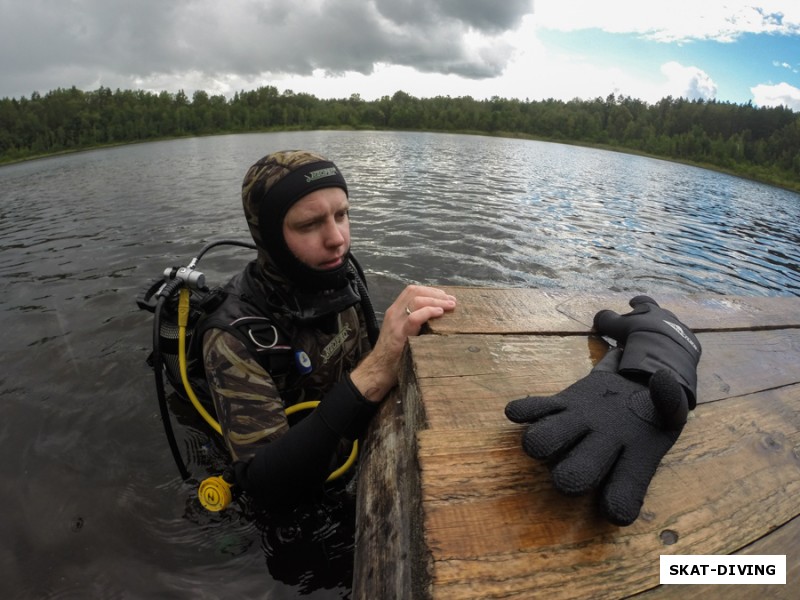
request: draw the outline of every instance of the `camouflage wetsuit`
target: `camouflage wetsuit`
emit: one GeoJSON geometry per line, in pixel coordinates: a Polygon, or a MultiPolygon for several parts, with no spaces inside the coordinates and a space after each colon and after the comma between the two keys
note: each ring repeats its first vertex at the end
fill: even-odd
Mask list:
{"type": "Polygon", "coordinates": [[[237,482],[250,493],[271,504],[297,500],[319,487],[329,472],[342,439],[355,439],[360,435],[377,407],[363,398],[349,381],[349,373],[370,349],[365,320],[360,304],[355,304],[309,323],[300,323],[290,315],[277,312],[263,301],[273,293],[276,282],[266,283],[267,271],[254,261],[226,286],[227,297],[224,303],[202,326],[204,365],[213,401],[226,443],[237,468],[237,482]],[[312,415],[290,428],[285,412],[286,407],[307,400],[322,400],[312,415]],[[295,355],[301,351],[308,356],[311,370],[307,373],[297,365],[295,355]]]}

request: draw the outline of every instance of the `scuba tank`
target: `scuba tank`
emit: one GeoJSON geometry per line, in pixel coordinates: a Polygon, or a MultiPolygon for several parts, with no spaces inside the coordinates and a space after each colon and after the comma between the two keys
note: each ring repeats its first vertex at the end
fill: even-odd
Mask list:
{"type": "MultiPolygon", "coordinates": [[[[156,391],[163,425],[173,458],[183,480],[188,480],[190,475],[180,453],[172,426],[167,401],[164,377],[179,396],[190,401],[209,426],[221,435],[221,427],[208,410],[214,411],[202,362],[202,340],[196,338],[196,327],[202,317],[213,312],[225,300],[226,294],[221,288],[208,289],[205,275],[197,269],[198,262],[212,248],[223,245],[236,246],[256,250],[256,246],[251,243],[232,240],[220,240],[208,244],[184,267],[168,267],[162,275],[145,286],[136,299],[138,307],[153,314],[153,350],[147,361],[154,371],[156,391]]],[[[224,475],[207,478],[201,483],[198,493],[202,505],[210,511],[222,511],[232,500],[231,488],[233,484],[232,472],[229,468],[224,475]]],[[[369,335],[373,345],[377,335],[377,322],[364,282],[364,274],[358,262],[351,257],[356,269],[355,279],[366,319],[369,335]]],[[[329,475],[327,481],[332,481],[347,472],[357,458],[358,444],[355,440],[350,454],[344,463],[329,475]]],[[[286,410],[287,416],[303,410],[313,410],[320,402],[316,400],[290,405],[286,410]]]]}
{"type": "Polygon", "coordinates": [[[220,434],[222,430],[205,408],[210,405],[207,386],[200,357],[187,358],[188,348],[194,348],[200,341],[194,340],[195,326],[203,314],[214,309],[224,298],[217,287],[213,292],[206,285],[205,275],[196,268],[200,259],[212,248],[223,245],[236,246],[255,250],[256,246],[251,243],[232,240],[221,240],[207,244],[186,267],[167,267],[162,276],[149,283],[136,298],[137,306],[141,309],[153,313],[153,351],[146,361],[154,370],[156,392],[162,420],[170,449],[182,479],[187,480],[190,476],[178,448],[167,405],[164,376],[176,393],[192,402],[208,424],[220,434]],[[206,407],[201,403],[194,391],[195,387],[202,391],[206,407]]]}

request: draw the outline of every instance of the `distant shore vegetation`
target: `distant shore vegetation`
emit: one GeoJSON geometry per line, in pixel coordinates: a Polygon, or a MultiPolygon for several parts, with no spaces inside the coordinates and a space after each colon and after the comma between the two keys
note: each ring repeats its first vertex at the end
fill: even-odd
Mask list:
{"type": "Polygon", "coordinates": [[[469,97],[416,98],[402,91],[368,102],[356,94],[346,99],[325,99],[268,86],[237,93],[231,98],[198,91],[191,95],[101,88],[91,91],[58,88],[45,94],[34,93],[28,98],[0,98],[0,164],[104,146],[179,137],[266,131],[330,129],[405,130],[482,134],[525,138],[602,147],[686,162],[800,191],[800,115],[785,107],[757,107],[752,105],[668,97],[652,104],[625,96],[565,101],[551,99],[539,101],[498,98],[479,100],[469,97]]]}

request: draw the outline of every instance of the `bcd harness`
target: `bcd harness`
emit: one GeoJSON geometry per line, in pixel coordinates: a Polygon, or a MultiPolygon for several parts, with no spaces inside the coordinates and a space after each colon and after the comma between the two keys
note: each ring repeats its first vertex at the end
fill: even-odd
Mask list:
{"type": "MultiPolygon", "coordinates": [[[[250,353],[278,385],[288,414],[313,408],[318,402],[298,402],[298,395],[282,392],[294,388],[303,373],[306,358],[302,351],[293,348],[295,328],[360,303],[371,344],[377,339],[378,326],[365,284],[363,271],[353,256],[349,256],[349,284],[343,289],[327,295],[322,306],[318,301],[319,295],[285,297],[275,288],[260,292],[253,282],[254,262],[223,287],[207,289],[204,275],[196,270],[197,263],[208,250],[218,245],[231,245],[254,249],[254,244],[222,239],[207,245],[186,267],[167,268],[163,276],[149,284],[136,299],[139,308],[154,313],[153,350],[147,361],[154,369],[162,419],[173,456],[183,479],[189,479],[189,474],[178,449],[167,408],[162,372],[179,395],[192,401],[201,416],[220,434],[222,430],[207,410],[213,408],[203,366],[202,349],[203,334],[212,328],[225,330],[242,342],[250,353]]],[[[221,510],[214,500],[215,496],[230,494],[229,489],[220,489],[221,481],[213,482],[210,490],[207,485],[213,477],[201,484],[201,503],[211,510],[221,510]]],[[[329,476],[329,480],[342,474],[354,462],[358,444],[354,441],[353,450],[347,462],[329,476]]]]}

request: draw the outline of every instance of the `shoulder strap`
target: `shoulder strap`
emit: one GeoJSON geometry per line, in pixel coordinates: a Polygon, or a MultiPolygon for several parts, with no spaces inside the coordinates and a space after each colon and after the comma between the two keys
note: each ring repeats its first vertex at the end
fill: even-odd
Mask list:
{"type": "Polygon", "coordinates": [[[223,290],[224,298],[213,310],[206,312],[198,323],[195,338],[196,342],[193,352],[202,354],[202,340],[205,333],[212,328],[223,329],[242,342],[268,373],[274,378],[284,375],[289,372],[293,364],[290,332],[285,331],[285,325],[279,325],[277,321],[260,307],[255,306],[249,299],[258,297],[253,292],[246,271],[232,278],[223,290]]]}

